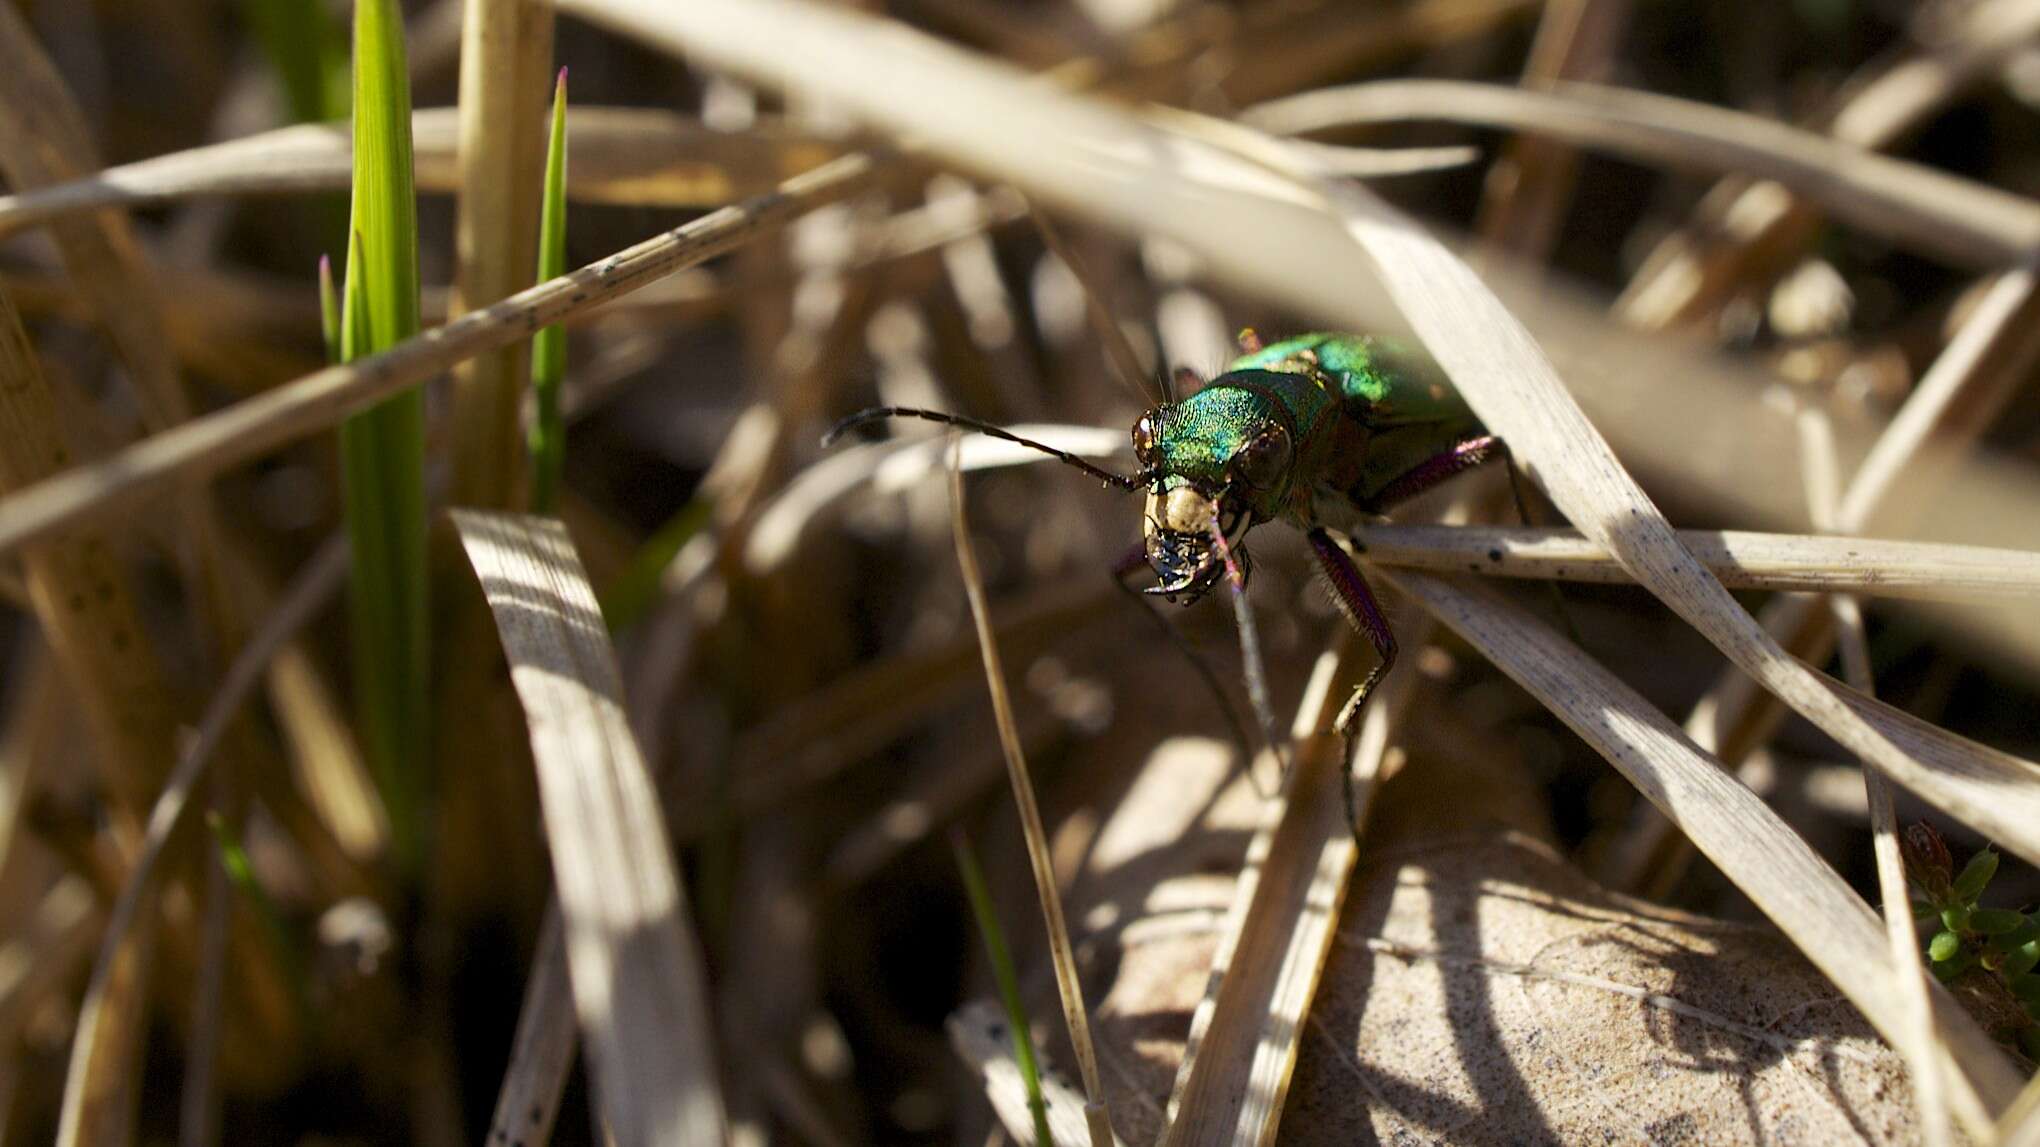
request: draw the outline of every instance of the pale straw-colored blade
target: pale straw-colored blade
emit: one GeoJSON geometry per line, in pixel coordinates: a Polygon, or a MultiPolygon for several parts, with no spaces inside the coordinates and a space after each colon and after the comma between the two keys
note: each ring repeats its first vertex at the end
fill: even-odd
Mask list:
{"type": "MultiPolygon", "coordinates": [[[[1711,530],[1679,530],[1676,537],[1729,588],[1816,592],[1852,592],[1868,596],[1938,600],[1999,597],[2009,602],[2040,597],[2040,552],[1865,538],[1711,530]]],[[[1545,578],[1603,584],[1632,584],[1634,579],[1613,557],[1573,530],[1474,526],[1384,525],[1355,530],[1354,537],[1370,561],[1386,565],[1517,578],[1545,578]]]]}
{"type": "MultiPolygon", "coordinates": [[[[997,1115],[1016,1143],[1033,1143],[1034,1127],[1023,1077],[1012,1050],[1010,1029],[1001,1005],[995,1000],[978,1000],[961,1007],[946,1023],[951,1043],[961,1058],[982,1077],[987,1095],[997,1115]]],[[[1041,1087],[1054,1147],[1094,1147],[1082,1089],[1044,1063],[1041,1073],[1041,1087]]],[[[1111,1142],[1120,1145],[1116,1135],[1111,1142]]]]}
{"type": "Polygon", "coordinates": [[[723,1142],[725,1123],[700,953],[655,788],[626,721],[621,680],[595,598],[572,542],[558,520],[456,509],[451,516],[495,618],[529,728],[563,924],[569,976],[604,1120],[622,1147],[723,1142]]]}
{"type": "Polygon", "coordinates": [[[508,1063],[495,1105],[487,1141],[538,1147],[548,1141],[578,1045],[579,1030],[567,970],[562,923],[556,899],[548,905],[533,956],[508,1063]]]}
{"type": "MultiPolygon", "coordinates": [[[[1459,579],[1409,571],[1380,571],[1539,700],[1609,761],[1684,832],[1858,1008],[1897,1047],[1908,1043],[1907,1007],[1897,986],[1884,931],[1876,915],[1788,825],[1638,693],[1524,610],[1459,579]]],[[[1952,1099],[1970,1121],[2009,1102],[2019,1082],[2004,1054],[1944,990],[1933,988],[1940,1040],[1935,1049],[1946,1065],[1952,1099]]]]}
{"type": "MultiPolygon", "coordinates": [[[[570,132],[575,164],[568,183],[568,196],[576,201],[648,207],[705,208],[727,205],[828,160],[838,149],[816,139],[766,129],[740,134],[713,132],[692,118],[662,109],[576,107],[570,132]]],[[[295,194],[346,189],[350,180],[351,148],[347,124],[309,124],[287,127],[112,167],[85,177],[0,197],[0,235],[106,208],[139,206],[200,197],[295,194]]],[[[413,113],[418,190],[443,195],[460,187],[457,108],[424,108],[413,113]]],[[[534,134],[535,146],[543,148],[543,134],[534,134]]],[[[550,88],[540,75],[540,96],[550,88]]]]}
{"type": "Polygon", "coordinates": [[[170,476],[206,474],[260,455],[284,443],[334,426],[347,416],[439,374],[473,355],[528,337],[532,330],[590,309],[755,239],[759,233],[862,188],[872,168],[868,159],[852,155],[789,181],[776,192],[718,211],[434,329],[383,352],[320,371],[138,443],[102,461],[67,471],[0,503],[0,553],[73,522],[161,492],[170,476]]]}
{"type": "Polygon", "coordinates": [[[1393,80],[1305,93],[1251,109],[1244,121],[1276,133],[1298,133],[1341,125],[1433,120],[1527,132],[1670,169],[1767,178],[1789,188],[1863,230],[1939,256],[1990,267],[2021,259],[2040,241],[2040,202],[1905,160],[1894,159],[1764,117],[1647,92],[1577,83],[1557,84],[1550,92],[1457,81],[1393,80]]]}

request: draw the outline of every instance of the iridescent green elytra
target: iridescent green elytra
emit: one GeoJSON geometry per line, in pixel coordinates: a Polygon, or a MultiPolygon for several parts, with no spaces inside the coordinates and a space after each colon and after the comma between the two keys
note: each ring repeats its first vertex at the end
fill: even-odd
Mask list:
{"type": "Polygon", "coordinates": [[[1235,547],[1251,525],[1282,518],[1307,531],[1343,516],[1344,508],[1377,515],[1411,493],[1406,480],[1457,454],[1456,447],[1482,438],[1480,425],[1432,360],[1410,345],[1379,337],[1317,333],[1260,347],[1249,332],[1241,340],[1249,351],[1191,396],[1148,412],[1132,430],[1136,451],[1151,482],[1147,519],[1147,555],[1165,593],[1198,595],[1215,582],[1224,565],[1210,550],[1212,520],[1235,547]]]}

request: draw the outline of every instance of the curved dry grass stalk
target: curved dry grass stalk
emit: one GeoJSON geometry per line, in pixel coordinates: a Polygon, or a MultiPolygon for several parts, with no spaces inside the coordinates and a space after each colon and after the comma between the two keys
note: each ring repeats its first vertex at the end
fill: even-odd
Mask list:
{"type": "Polygon", "coordinates": [[[724,1141],[725,1122],[700,956],[655,787],[625,720],[622,684],[592,590],[565,529],[557,520],[456,510],[452,519],[491,607],[527,718],[562,917],[568,972],[606,1126],[625,1147],[724,1141]]]}
{"type": "MultiPolygon", "coordinates": [[[[1712,530],[1678,530],[1676,538],[1728,588],[1802,592],[1854,592],[1869,596],[1929,600],[1984,598],[2022,600],[2040,596],[2040,554],[2016,550],[1836,536],[1712,530]]],[[[1601,584],[1633,584],[1633,578],[1614,559],[1575,531],[1563,529],[1390,524],[1355,530],[1355,546],[1375,563],[1441,572],[1470,572],[1514,578],[1543,578],[1601,584]]]]}
{"type": "Polygon", "coordinates": [[[567,968],[562,923],[557,898],[548,904],[533,955],[508,1063],[493,1113],[487,1143],[517,1143],[537,1147],[548,1142],[563,1091],[575,1057],[579,1034],[567,968]]]}
{"type": "MultiPolygon", "coordinates": [[[[1866,763],[1861,768],[1871,829],[1882,915],[1895,978],[1903,997],[1904,1040],[1899,1043],[1914,1089],[1925,1142],[1931,1147],[1945,1147],[1950,1141],[1945,1090],[1935,1058],[1933,1007],[1900,849],[1892,785],[1866,763]]],[[[1830,419],[1818,409],[1807,409],[1799,417],[1809,510],[1816,528],[1833,529],[1838,512],[1842,484],[1830,419]]],[[[1875,693],[1871,657],[1860,600],[1849,594],[1839,594],[1828,598],[1839,635],[1841,658],[1848,684],[1868,696],[1875,693]]]]}
{"type": "MultiPolygon", "coordinates": [[[[97,961],[81,1007],[80,1031],[96,1033],[109,1029],[101,1019],[138,1004],[123,1000],[134,972],[128,968],[136,951],[148,949],[151,929],[144,914],[152,909],[164,858],[180,831],[189,825],[197,790],[247,696],[261,679],[269,661],[339,589],[348,567],[346,545],[338,540],[327,543],[307,565],[287,594],[235,658],[208,707],[188,748],[184,751],[151,810],[142,844],[101,936],[97,961]]],[[[59,1142],[82,1142],[85,1109],[104,1082],[125,1069],[118,1041],[108,1045],[95,1036],[74,1041],[65,1087],[65,1131],[59,1142]]]]}
{"type": "Polygon", "coordinates": [[[1212,983],[1192,1016],[1183,1060],[1170,1100],[1165,1144],[1273,1142],[1310,1007],[1332,943],[1358,849],[1355,833],[1365,824],[1394,732],[1414,694],[1415,677],[1406,673],[1389,677],[1365,716],[1351,762],[1333,725],[1371,652],[1353,631],[1341,625],[1331,647],[1320,655],[1291,729],[1295,747],[1281,802],[1251,843],[1212,964],[1212,983]],[[1337,771],[1352,768],[1355,824],[1348,824],[1337,771]]]}
{"type": "Polygon", "coordinates": [[[1042,912],[1065,1021],[1083,1082],[1086,1101],[1083,1108],[1092,1147],[1109,1147],[1114,1141],[1083,994],[1044,827],[1021,744],[980,573],[970,537],[962,477],[952,443],[950,493],[955,546],[994,711],[998,736],[1020,818],[1042,912]]]}
{"type": "MultiPolygon", "coordinates": [[[[2040,356],[2040,278],[2030,266],[2007,271],[1993,284],[1971,318],[1953,338],[1876,441],[1841,495],[1835,523],[1842,532],[1855,533],[1910,519],[1925,496],[1950,497],[1946,485],[1952,460],[1970,450],[2040,356]]],[[[1731,674],[1718,682],[1694,708],[1686,729],[1732,764],[1738,764],[1774,730],[1783,712],[1771,698],[1756,691],[1746,678],[1731,674]]],[[[1669,839],[1669,824],[1647,814],[1633,824],[1615,850],[1617,883],[1624,887],[1656,892],[1680,872],[1688,852],[1669,839]]],[[[1802,657],[1822,660],[1832,648],[1831,614],[1812,599],[1782,598],[1765,607],[1762,623],[1802,657]]],[[[2008,629],[2031,611],[2018,611],[2004,619],[2008,629]]]]}
{"type": "Polygon", "coordinates": [[[1345,125],[1434,120],[1528,132],[1671,169],[1759,177],[1781,184],[1867,231],[1945,258],[1987,268],[2021,260],[2040,243],[2040,202],[1914,163],[1895,159],[1758,116],[1640,91],[1566,82],[1544,92],[1458,81],[1394,80],[1316,91],[1262,105],[1246,112],[1242,121],[1278,134],[1294,134],[1345,125]]]}
{"type": "MultiPolygon", "coordinates": [[[[1687,224],[1658,241],[1618,300],[1616,310],[1627,322],[1653,329],[1700,318],[1757,278],[1775,276],[1818,235],[1816,211],[1773,185],[1730,176],[1706,193],[1687,224]]],[[[1953,28],[1923,38],[1917,55],[1904,56],[1847,85],[1834,106],[1815,119],[1831,137],[1843,143],[1871,150],[1886,150],[1913,133],[1933,115],[1994,74],[2040,32],[2040,4],[2030,0],[1982,0],[1958,13],[1953,28]]]]}
{"type": "MultiPolygon", "coordinates": [[[[650,207],[711,208],[729,205],[824,163],[841,149],[811,137],[765,129],[736,134],[711,131],[690,117],[654,108],[575,107],[569,132],[575,163],[568,182],[569,198],[581,202],[650,207]]],[[[350,177],[351,145],[347,124],[292,126],[104,169],[94,174],[0,196],[0,236],[99,210],[213,196],[298,194],[346,189],[350,177]]],[[[417,189],[449,195],[460,190],[458,108],[426,108],[413,113],[417,189]]],[[[535,147],[543,148],[543,134],[534,134],[535,147]]]]}
{"type": "Polygon", "coordinates": [[[2040,831],[2022,819],[2040,812],[2040,766],[1976,745],[1830,683],[1789,655],[1678,542],[1675,532],[1587,420],[1525,330],[1466,266],[1400,212],[1358,188],[1323,186],[1322,191],[1373,260],[1412,323],[1484,423],[1508,439],[1516,456],[1585,535],[1606,547],[1640,582],[1771,693],[1839,742],[1920,795],[2031,859],[2040,856],[2040,831]],[[2026,812],[2006,817],[2005,809],[2030,805],[2026,812]]]}
{"type": "Polygon", "coordinates": [[[0,553],[74,523],[145,499],[173,484],[170,478],[206,475],[258,455],[294,439],[330,428],[349,415],[430,378],[473,355],[526,338],[535,329],[598,306],[678,270],[722,254],[791,219],[862,188],[872,166],[864,156],[849,156],[788,181],[779,191],[716,212],[429,331],[385,351],[321,371],[152,437],[101,461],[67,471],[0,502],[0,553]]]}
{"type": "MultiPolygon", "coordinates": [[[[1904,992],[1896,990],[1890,951],[1876,915],[1786,823],[1640,695],[1527,612],[1477,587],[1427,573],[1382,571],[1383,576],[1412,596],[1541,702],[1610,762],[1677,825],[1855,1005],[1894,1046],[1912,1046],[1904,992]]],[[[2016,1091],[2019,1080],[2002,1052],[1945,991],[1932,987],[1939,1040],[1934,1048],[1966,1124],[1974,1131],[1988,1130],[1990,1113],[2003,1107],[2016,1091]]]]}

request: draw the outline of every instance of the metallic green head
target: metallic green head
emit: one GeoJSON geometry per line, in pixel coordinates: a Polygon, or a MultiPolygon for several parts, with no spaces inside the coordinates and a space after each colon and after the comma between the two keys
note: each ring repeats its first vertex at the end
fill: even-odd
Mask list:
{"type": "Polygon", "coordinates": [[[1133,444],[1150,490],[1144,515],[1147,557],[1160,582],[1152,591],[1174,599],[1185,594],[1192,602],[1213,586],[1225,570],[1221,538],[1245,573],[1246,555],[1240,544],[1250,526],[1279,517],[1289,502],[1297,452],[1296,414],[1263,379],[1269,372],[1248,369],[1224,374],[1193,396],[1145,413],[1132,429],[1133,444]]]}

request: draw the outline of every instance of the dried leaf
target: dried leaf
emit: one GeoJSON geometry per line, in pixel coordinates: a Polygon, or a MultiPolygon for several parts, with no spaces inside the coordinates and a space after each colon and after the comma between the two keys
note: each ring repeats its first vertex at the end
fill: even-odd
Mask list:
{"type": "Polygon", "coordinates": [[[565,529],[557,520],[459,510],[451,515],[495,618],[528,721],[562,916],[569,977],[606,1124],[624,1147],[723,1141],[724,1119],[700,956],[657,794],[624,715],[622,684],[592,590],[565,529]]]}

